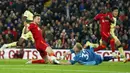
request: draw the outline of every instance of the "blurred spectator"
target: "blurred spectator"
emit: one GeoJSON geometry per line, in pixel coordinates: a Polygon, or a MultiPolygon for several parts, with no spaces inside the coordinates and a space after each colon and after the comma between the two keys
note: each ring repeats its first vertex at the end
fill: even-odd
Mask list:
{"type": "Polygon", "coordinates": [[[14,53],[13,58],[16,59],[23,59],[24,54],[24,50],[22,49],[21,48],[18,52],[14,53]]]}
{"type": "MultiPolygon", "coordinates": [[[[119,13],[119,17],[117,17],[118,21],[117,23],[119,24],[115,31],[116,34],[121,41],[122,43],[122,45],[126,46],[123,48],[127,49],[126,48],[130,50],[130,41],[129,43],[130,37],[130,1],[126,0],[125,1],[117,0],[39,0],[41,1],[35,0],[1,0],[0,3],[0,45],[1,47],[4,43],[8,43],[13,41],[17,41],[21,34],[21,33],[23,26],[21,19],[24,12],[28,7],[30,4],[33,4],[32,7],[34,11],[34,13],[38,13],[41,14],[41,25],[40,25],[42,29],[44,37],[49,45],[54,48],[72,48],[73,46],[76,42],[81,42],[83,45],[88,40],[94,43],[98,43],[99,39],[100,41],[99,26],[99,22],[95,22],[90,25],[89,24],[86,28],[86,25],[96,14],[100,12],[100,6],[106,6],[106,7],[108,11],[111,10],[112,7],[115,6],[119,7],[120,12],[119,13]]],[[[30,47],[34,47],[34,46],[31,41],[26,41],[27,45],[24,43],[23,45],[29,48],[30,47]]]]}
{"type": "Polygon", "coordinates": [[[16,42],[18,35],[18,34],[16,30],[16,28],[12,28],[14,29],[11,31],[13,35],[13,38],[16,42]]]}
{"type": "Polygon", "coordinates": [[[74,46],[76,44],[75,35],[73,31],[70,35],[71,37],[70,38],[70,42],[71,46],[74,46]]]}
{"type": "Polygon", "coordinates": [[[61,42],[62,40],[62,47],[63,47],[67,46],[65,45],[66,41],[67,33],[66,35],[66,31],[67,30],[63,29],[61,34],[60,35],[61,40],[62,38],[61,42]]]}
{"type": "Polygon", "coordinates": [[[0,20],[0,34],[2,34],[3,26],[2,22],[0,20]]]}
{"type": "Polygon", "coordinates": [[[4,41],[1,34],[0,37],[0,45],[1,47],[4,43],[4,41]]]}

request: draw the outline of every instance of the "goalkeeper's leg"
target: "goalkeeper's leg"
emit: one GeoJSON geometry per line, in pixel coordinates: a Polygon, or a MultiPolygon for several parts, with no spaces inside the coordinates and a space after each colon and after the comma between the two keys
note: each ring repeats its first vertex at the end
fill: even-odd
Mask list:
{"type": "Polygon", "coordinates": [[[110,56],[104,56],[103,59],[103,61],[108,61],[114,59],[116,57],[110,56]]]}

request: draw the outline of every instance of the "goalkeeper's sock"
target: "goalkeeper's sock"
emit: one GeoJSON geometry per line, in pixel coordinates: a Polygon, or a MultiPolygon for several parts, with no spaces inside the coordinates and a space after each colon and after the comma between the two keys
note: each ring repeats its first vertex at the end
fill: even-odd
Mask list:
{"type": "Polygon", "coordinates": [[[7,47],[11,48],[9,47],[15,47],[17,43],[18,42],[13,42],[8,44],[7,43],[7,47]]]}
{"type": "Polygon", "coordinates": [[[94,51],[97,51],[105,49],[107,47],[105,45],[101,45],[96,48],[94,48],[94,51]]]}
{"type": "Polygon", "coordinates": [[[42,60],[32,60],[32,64],[45,64],[46,63],[44,59],[40,59],[42,60]]]}

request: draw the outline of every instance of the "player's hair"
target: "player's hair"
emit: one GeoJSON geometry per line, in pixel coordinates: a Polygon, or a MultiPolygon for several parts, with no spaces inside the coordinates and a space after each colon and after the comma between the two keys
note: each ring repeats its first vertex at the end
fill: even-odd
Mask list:
{"type": "Polygon", "coordinates": [[[119,8],[115,6],[112,8],[112,12],[113,11],[117,9],[119,8]]]}
{"type": "Polygon", "coordinates": [[[39,18],[40,14],[35,14],[33,17],[33,19],[38,16],[39,18]]]}
{"type": "Polygon", "coordinates": [[[80,50],[82,50],[82,45],[80,43],[76,43],[76,47],[80,50]]]}

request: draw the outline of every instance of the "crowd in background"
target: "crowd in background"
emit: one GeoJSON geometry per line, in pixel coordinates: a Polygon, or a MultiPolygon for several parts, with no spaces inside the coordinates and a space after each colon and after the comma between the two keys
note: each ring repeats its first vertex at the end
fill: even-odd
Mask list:
{"type": "MultiPolygon", "coordinates": [[[[130,50],[130,1],[126,0],[1,0],[0,3],[0,46],[1,46],[5,43],[10,43],[16,41],[20,38],[23,26],[22,18],[22,14],[23,14],[25,10],[27,10],[30,3],[33,3],[34,10],[34,14],[35,13],[41,14],[41,19],[40,27],[45,31],[45,35],[44,37],[48,44],[53,48],[64,48],[69,49],[73,47],[76,42],[80,42],[83,44],[85,44],[87,40],[88,41],[95,43],[99,43],[100,38],[99,27],[99,22],[94,22],[91,24],[87,26],[86,26],[89,21],[97,14],[100,12],[100,7],[102,6],[106,6],[107,10],[110,11],[113,6],[115,6],[119,7],[119,16],[116,18],[118,19],[117,24],[118,28],[116,28],[115,34],[117,35],[121,42],[125,50],[130,50]],[[49,1],[51,1],[51,4],[47,3],[45,3],[49,1]],[[45,5],[48,4],[50,5],[45,5]]],[[[34,47],[34,45],[31,40],[27,40],[23,45],[26,45],[26,47],[30,48],[34,47]]]]}

